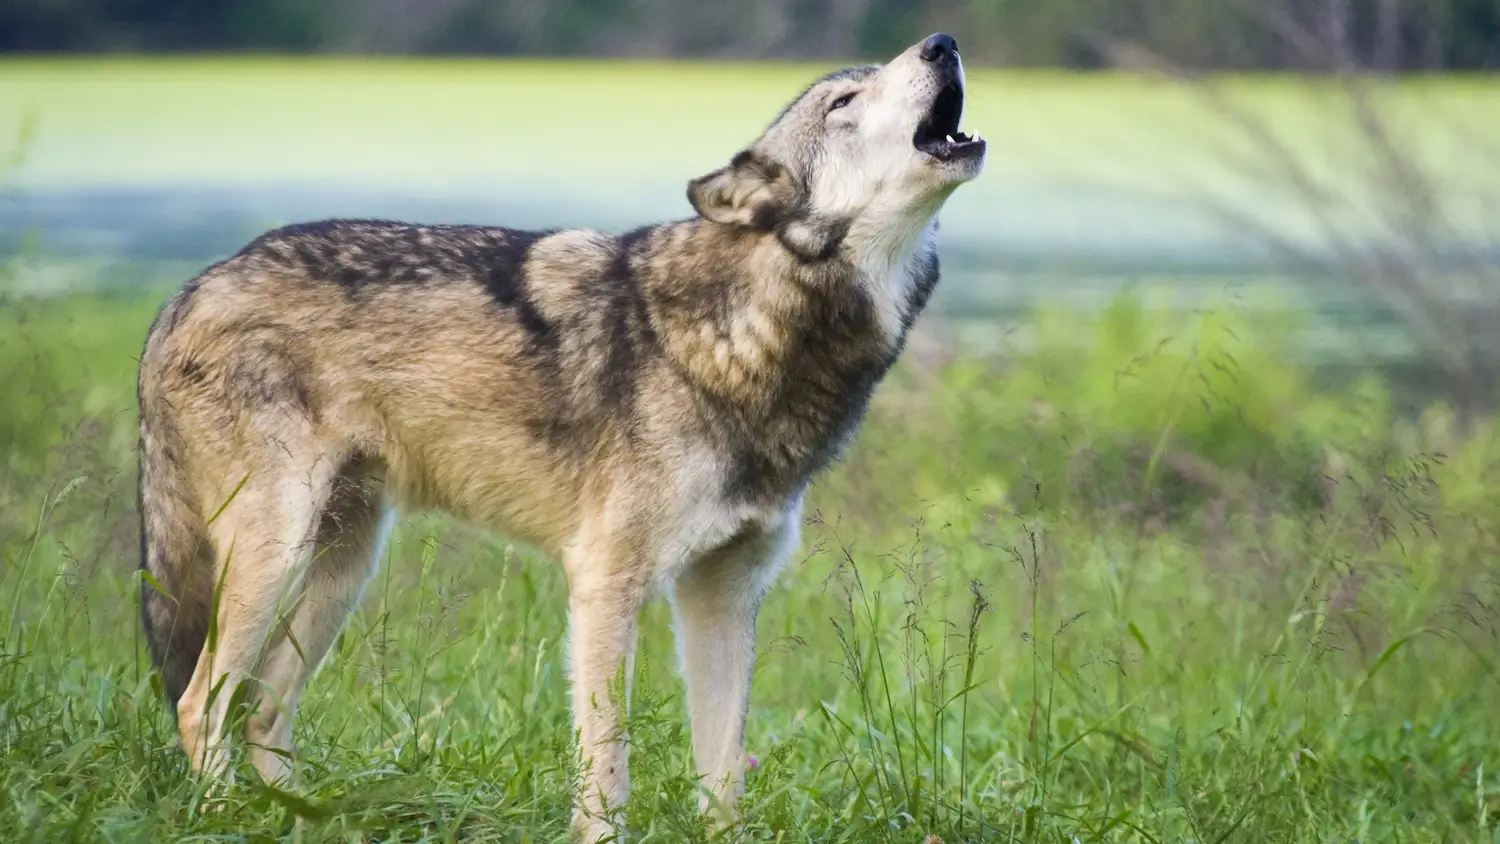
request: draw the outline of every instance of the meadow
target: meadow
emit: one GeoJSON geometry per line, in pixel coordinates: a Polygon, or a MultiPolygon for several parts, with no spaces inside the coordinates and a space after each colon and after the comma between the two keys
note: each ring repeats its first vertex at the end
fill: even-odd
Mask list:
{"type": "MultiPolygon", "coordinates": [[[[747,745],[756,758],[743,807],[747,840],[885,842],[1499,842],[1500,654],[1499,416],[1400,388],[1373,364],[1329,380],[1304,352],[1310,312],[1259,287],[1203,283],[1185,308],[1180,291],[1144,285],[1075,303],[1035,293],[979,345],[941,308],[924,320],[847,459],[813,486],[802,550],[765,602],[747,745]]],[[[225,798],[189,775],[138,633],[134,372],[143,333],[168,291],[164,261],[136,283],[40,297],[32,272],[64,273],[17,251],[0,274],[0,825],[19,841],[566,841],[572,766],[564,657],[565,582],[557,565],[500,537],[423,513],[403,519],[364,603],[307,696],[297,727],[302,778],[286,790],[263,786],[248,772],[225,798]]],[[[420,69],[361,71],[364,110],[328,90],[355,84],[345,64],[237,63],[6,64],[0,115],[43,103],[16,185],[33,192],[104,183],[165,185],[365,177],[383,167],[409,167],[397,181],[438,185],[476,169],[509,186],[568,170],[570,187],[653,214],[685,170],[708,169],[760,124],[807,69],[691,76],[646,65],[621,71],[620,90],[656,92],[681,145],[645,156],[662,124],[641,118],[640,104],[598,97],[599,74],[530,68],[556,84],[531,100],[543,119],[521,124],[484,100],[493,67],[447,67],[447,98],[425,99],[420,69]],[[566,113],[582,113],[641,154],[641,170],[610,182],[594,133],[566,113]],[[540,132],[539,160],[508,174],[481,137],[519,144],[540,132]],[[341,104],[290,153],[292,118],[328,101],[341,104]],[[681,105],[731,86],[735,108],[702,117],[681,105]],[[392,130],[374,120],[393,101],[422,113],[392,130]],[[246,116],[276,106],[282,115],[270,129],[246,116]],[[305,99],[261,90],[272,75],[305,99]]],[[[1017,124],[1017,151],[948,214],[959,245],[1006,239],[1005,187],[1142,173],[1087,146],[1142,129],[1128,114],[1174,108],[1171,98],[1128,95],[1155,82],[1125,79],[1106,96],[1044,96],[1082,80],[988,74],[977,125],[1017,124]],[[1078,121],[1005,120],[1054,110],[1078,121]]],[[[632,712],[632,841],[709,841],[700,824],[667,608],[653,603],[645,616],[632,712]]],[[[1496,98],[1495,88],[1458,80],[1411,106],[1437,111],[1496,98]]],[[[1073,240],[1063,202],[1051,224],[1061,280],[1073,240]]],[[[1294,113],[1304,91],[1275,102],[1294,113]]]]}

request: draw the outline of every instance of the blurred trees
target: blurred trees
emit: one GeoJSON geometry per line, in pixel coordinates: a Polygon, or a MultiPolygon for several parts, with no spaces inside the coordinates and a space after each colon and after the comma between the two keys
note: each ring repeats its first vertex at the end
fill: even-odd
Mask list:
{"type": "Polygon", "coordinates": [[[836,59],[886,57],[927,32],[941,29],[955,32],[971,61],[1012,65],[1090,67],[1106,64],[1102,43],[1131,43],[1195,68],[1327,69],[1327,57],[1312,57],[1295,36],[1299,32],[1320,33],[1319,41],[1352,44],[1349,65],[1390,69],[1481,69],[1500,65],[1500,0],[925,0],[430,0],[12,0],[0,4],[0,51],[160,51],[247,50],[515,55],[691,56],[836,59]]]}

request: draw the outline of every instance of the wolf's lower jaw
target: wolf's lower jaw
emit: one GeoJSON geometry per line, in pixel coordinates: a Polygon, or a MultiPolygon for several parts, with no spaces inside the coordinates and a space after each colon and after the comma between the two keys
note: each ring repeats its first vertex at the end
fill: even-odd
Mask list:
{"type": "Polygon", "coordinates": [[[918,150],[941,161],[948,161],[973,156],[983,153],[987,143],[977,134],[971,137],[961,132],[954,132],[940,139],[913,142],[918,150]]]}

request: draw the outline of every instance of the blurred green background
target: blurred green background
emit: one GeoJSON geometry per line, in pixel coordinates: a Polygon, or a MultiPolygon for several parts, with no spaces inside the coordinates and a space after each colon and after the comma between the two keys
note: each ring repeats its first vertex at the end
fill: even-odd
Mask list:
{"type": "MultiPolygon", "coordinates": [[[[643,62],[262,58],[74,59],[0,59],[0,108],[19,154],[0,213],[0,247],[29,259],[15,283],[26,293],[182,280],[270,225],[325,216],[389,216],[527,226],[590,225],[618,229],[686,214],[685,181],[726,161],[822,66],[643,62]]],[[[1496,255],[1500,88],[1481,79],[1442,77],[1404,80],[1364,93],[1424,184],[1410,188],[1374,180],[1381,138],[1367,137],[1347,84],[1335,79],[1220,77],[1199,87],[1144,74],[1081,74],[975,68],[966,123],[996,141],[985,177],[956,195],[942,221],[947,273],[935,306],[938,313],[988,324],[1032,307],[1041,293],[1094,307],[1126,283],[1162,286],[1180,293],[1184,305],[1227,284],[1255,284],[1321,316],[1304,342],[1311,354],[1342,360],[1371,356],[1405,360],[1425,350],[1401,331],[1401,315],[1348,262],[1427,236],[1426,270],[1442,276],[1496,255]],[[1405,190],[1419,190],[1438,203],[1435,232],[1405,230],[1405,190]]],[[[956,329],[984,339],[981,325],[956,329]]]]}
{"type": "MultiPolygon", "coordinates": [[[[1486,71],[1500,60],[1500,4],[1490,0],[1285,0],[1210,4],[1172,0],[1069,0],[1039,5],[993,0],[911,3],[888,0],[759,0],[720,8],[673,0],[573,0],[569,2],[340,0],[309,6],[276,0],[219,0],[209,3],[30,0],[0,12],[0,93],[0,142],[17,148],[0,208],[0,253],[36,259],[15,283],[31,294],[88,286],[178,280],[272,224],[323,216],[400,216],[528,226],[591,224],[615,229],[686,213],[684,183],[733,155],[812,76],[836,62],[884,58],[936,28],[956,32],[973,79],[967,124],[995,141],[986,177],[958,194],[943,221],[949,271],[938,311],[986,322],[1033,307],[1040,292],[1094,307],[1128,283],[1171,288],[1189,305],[1205,290],[1251,283],[1319,316],[1300,343],[1321,360],[1412,362],[1443,354],[1445,328],[1413,327],[1412,305],[1370,277],[1398,262],[1440,298],[1488,308],[1464,269],[1500,255],[1500,94],[1486,71]]],[[[983,342],[984,325],[952,329],[983,342]]]]}

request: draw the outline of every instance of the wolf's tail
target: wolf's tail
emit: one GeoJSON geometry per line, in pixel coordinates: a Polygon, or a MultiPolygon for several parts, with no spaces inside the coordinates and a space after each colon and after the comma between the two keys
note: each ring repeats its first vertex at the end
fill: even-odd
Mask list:
{"type": "Polygon", "coordinates": [[[184,467],[180,435],[172,419],[170,406],[153,392],[154,375],[149,345],[143,357],[139,386],[140,420],[138,506],[141,521],[142,621],[153,663],[161,675],[165,691],[174,708],[187,688],[208,635],[213,593],[213,558],[206,540],[206,527],[184,467]]]}

